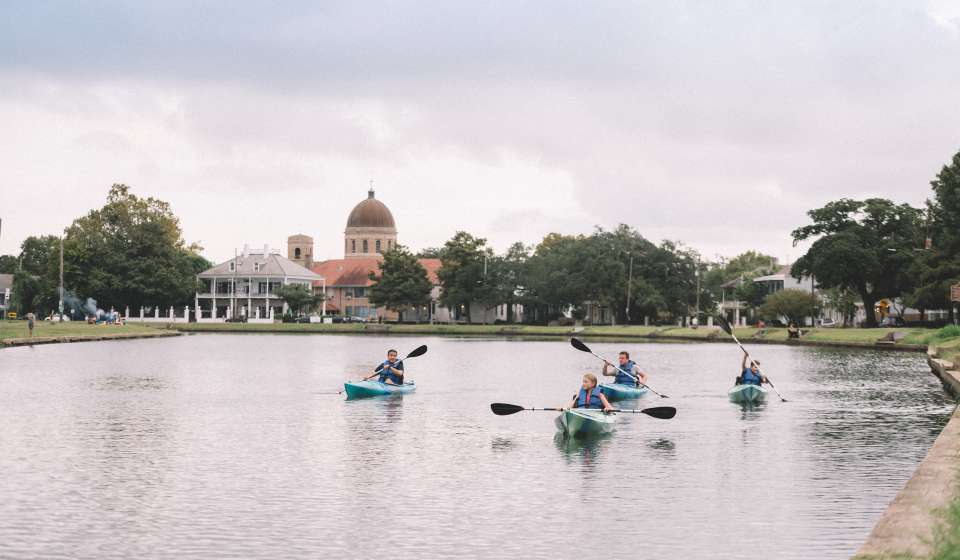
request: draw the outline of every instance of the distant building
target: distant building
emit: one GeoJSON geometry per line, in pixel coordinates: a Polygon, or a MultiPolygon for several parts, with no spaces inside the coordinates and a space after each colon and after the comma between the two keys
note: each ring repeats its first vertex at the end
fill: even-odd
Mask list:
{"type": "Polygon", "coordinates": [[[303,267],[308,269],[312,268],[313,264],[314,241],[312,237],[301,234],[296,234],[288,237],[287,243],[288,247],[287,259],[303,267]]]}
{"type": "Polygon", "coordinates": [[[0,274],[0,312],[5,317],[11,306],[11,302],[13,283],[13,274],[0,274]]]}
{"type": "Polygon", "coordinates": [[[397,243],[397,231],[394,219],[392,214],[385,204],[375,198],[375,191],[371,188],[368,192],[368,198],[357,204],[349,214],[344,234],[344,258],[381,258],[382,253],[393,248],[397,243]]]}
{"type": "Polygon", "coordinates": [[[235,315],[245,317],[250,321],[270,321],[284,314],[288,309],[286,302],[275,294],[280,286],[300,284],[309,288],[316,282],[321,283],[324,279],[314,272],[276,253],[271,253],[268,247],[257,253],[245,247],[243,253],[234,258],[219,264],[197,275],[201,287],[195,295],[195,307],[198,321],[223,321],[235,315]]]}

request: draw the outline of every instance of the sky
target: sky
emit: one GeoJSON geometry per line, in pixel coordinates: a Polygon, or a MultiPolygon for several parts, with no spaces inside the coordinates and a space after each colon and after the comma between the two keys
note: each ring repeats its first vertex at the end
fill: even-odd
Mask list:
{"type": "Polygon", "coordinates": [[[209,260],[223,261],[245,244],[285,251],[287,235],[302,233],[315,237],[317,259],[342,257],[345,218],[374,180],[375,193],[394,213],[401,243],[415,249],[441,245],[459,229],[487,239],[500,252],[517,240],[532,245],[551,232],[576,234],[626,223],[654,242],[673,240],[700,251],[707,260],[756,249],[789,261],[801,256],[804,246],[792,247],[790,231],[807,223],[805,212],[837,198],[882,197],[918,205],[931,195],[929,183],[960,146],[960,1],[888,1],[552,2],[319,2],[22,2],[6,4],[0,26],[0,254],[14,254],[28,235],[59,234],[74,219],[103,204],[112,183],[127,183],[135,193],[171,202],[187,243],[198,242],[209,260]]]}

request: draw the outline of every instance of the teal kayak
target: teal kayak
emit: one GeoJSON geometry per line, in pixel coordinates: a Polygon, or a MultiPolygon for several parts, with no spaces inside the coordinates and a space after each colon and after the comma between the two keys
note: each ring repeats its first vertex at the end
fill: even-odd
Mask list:
{"type": "Polygon", "coordinates": [[[599,386],[609,402],[614,402],[623,400],[640,398],[648,392],[648,388],[643,386],[638,387],[633,385],[616,383],[612,384],[602,384],[599,386]]]}
{"type": "Polygon", "coordinates": [[[413,382],[405,383],[402,385],[396,385],[388,384],[377,381],[359,381],[355,382],[345,382],[344,386],[348,399],[356,399],[379,396],[390,395],[400,395],[414,391],[416,387],[413,382]]]}
{"type": "Polygon", "coordinates": [[[730,401],[736,403],[761,403],[766,401],[768,391],[759,385],[743,384],[741,385],[736,385],[728,391],[728,396],[730,401]]]}
{"type": "Polygon", "coordinates": [[[563,412],[554,420],[558,430],[569,436],[585,436],[605,434],[613,431],[616,423],[616,416],[597,409],[581,409],[571,409],[563,412]]]}

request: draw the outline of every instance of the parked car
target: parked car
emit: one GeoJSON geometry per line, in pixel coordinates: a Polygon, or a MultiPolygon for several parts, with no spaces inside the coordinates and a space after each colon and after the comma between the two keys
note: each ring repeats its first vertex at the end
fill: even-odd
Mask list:
{"type": "Polygon", "coordinates": [[[820,326],[820,327],[825,328],[834,328],[838,325],[837,324],[834,320],[829,318],[826,318],[821,321],[820,326]]]}

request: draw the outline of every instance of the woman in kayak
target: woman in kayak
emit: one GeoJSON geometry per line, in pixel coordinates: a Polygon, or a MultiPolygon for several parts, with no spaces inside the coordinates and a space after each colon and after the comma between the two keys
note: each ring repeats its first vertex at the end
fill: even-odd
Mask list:
{"type": "Polygon", "coordinates": [[[741,375],[737,379],[737,385],[744,384],[760,385],[768,382],[765,376],[762,375],[759,370],[759,362],[753,359],[750,367],[747,367],[748,354],[744,354],[741,367],[742,371],[741,375]]]}
{"type": "Polygon", "coordinates": [[[578,394],[573,397],[573,400],[563,409],[577,408],[600,409],[606,412],[613,410],[613,408],[603,394],[601,389],[597,388],[597,379],[595,375],[591,373],[586,373],[582,379],[582,384],[578,394]]]}
{"type": "Polygon", "coordinates": [[[397,351],[393,349],[389,349],[387,355],[387,359],[376,369],[379,376],[378,381],[386,384],[397,385],[403,385],[404,368],[402,362],[397,363],[397,351]]]}
{"type": "Polygon", "coordinates": [[[635,386],[645,385],[647,380],[647,375],[631,360],[628,351],[621,351],[618,356],[619,366],[613,370],[615,371],[610,373],[609,368],[614,366],[609,362],[605,361],[602,373],[605,376],[611,376],[615,377],[614,383],[635,386]]]}

